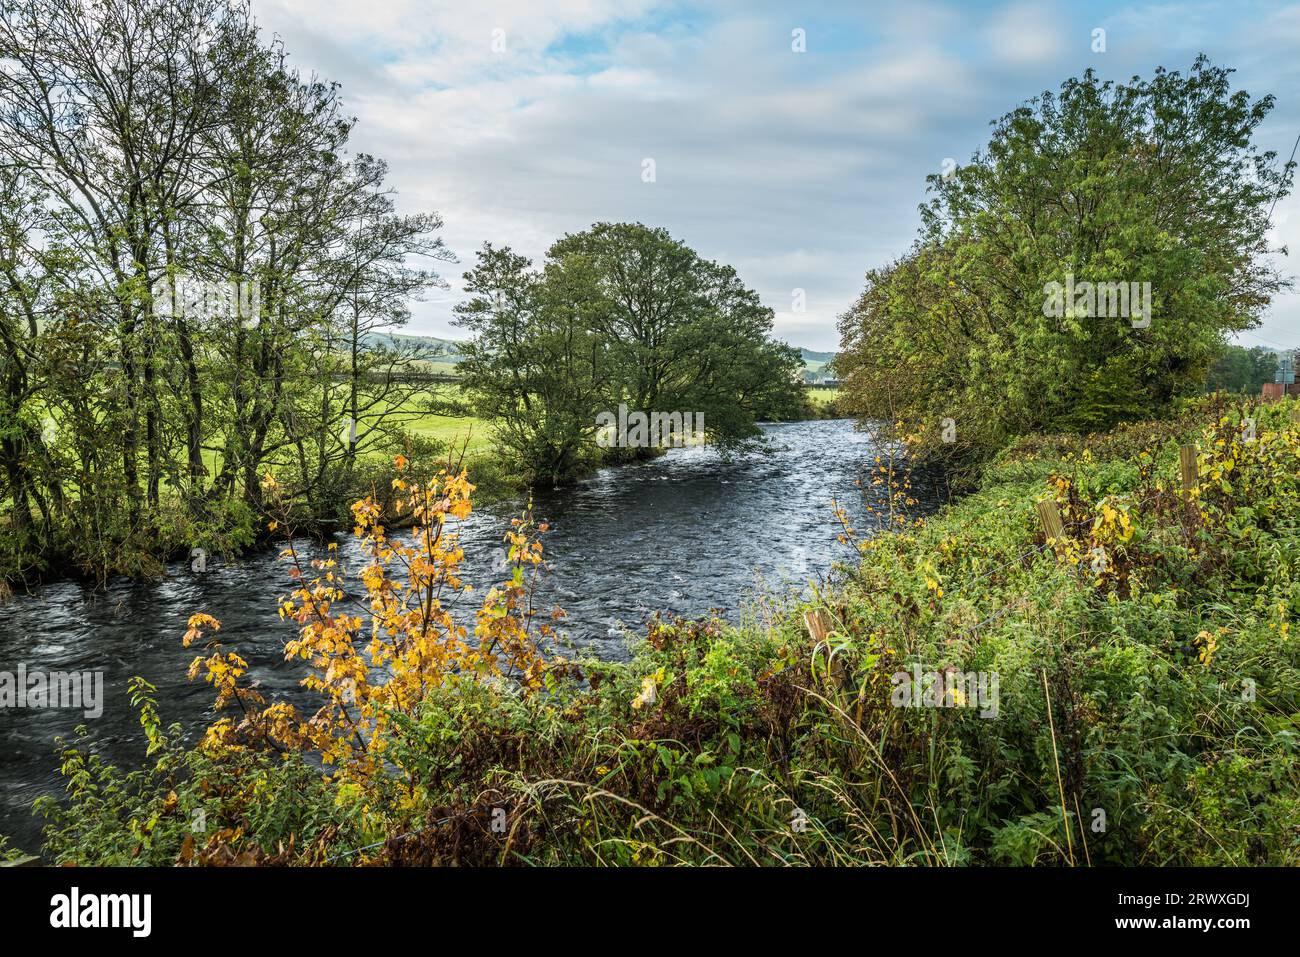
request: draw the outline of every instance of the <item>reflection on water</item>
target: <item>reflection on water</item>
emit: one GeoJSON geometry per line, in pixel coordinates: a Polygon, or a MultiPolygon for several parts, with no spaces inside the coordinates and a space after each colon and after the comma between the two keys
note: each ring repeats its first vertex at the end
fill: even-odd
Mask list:
{"type": "MultiPolygon", "coordinates": [[[[655,610],[695,616],[720,607],[732,617],[758,593],[800,588],[828,574],[833,561],[848,554],[837,542],[832,499],[846,506],[857,529],[871,527],[856,480],[875,458],[870,437],[846,420],[765,425],[771,451],[724,459],[708,448],[675,449],[653,462],[603,471],[575,487],[536,495],[534,514],[552,528],[543,540],[550,570],[541,590],[544,606],[558,604],[569,613],[565,625],[573,642],[607,658],[627,657],[628,639],[655,610]]],[[[184,677],[196,650],[180,646],[187,616],[202,610],[221,620],[222,642],[245,658],[265,697],[306,701],[297,685],[305,666],[283,662],[282,647],[293,629],[278,618],[277,599],[291,587],[283,565],[271,552],[228,565],[213,561],[205,574],[193,574],[184,562],[171,566],[169,579],[155,585],[118,582],[99,592],[75,583],[59,583],[0,607],[0,671],[14,672],[21,661],[31,671],[104,671],[104,716],[89,723],[107,759],[135,763],[142,757],[139,723],[125,695],[128,679],[139,674],[155,685],[164,722],[181,722],[190,732],[210,720],[211,690],[184,677]]],[[[36,796],[61,790],[52,743],[84,720],[80,711],[2,709],[0,713],[0,832],[28,851],[37,848],[40,822],[27,811],[36,796]]],[[[480,591],[492,582],[491,558],[509,521],[508,508],[498,514],[476,513],[460,527],[466,554],[466,579],[480,591]]],[[[345,561],[359,555],[350,541],[339,548],[345,561]]],[[[458,601],[468,622],[473,596],[462,596],[458,601]]],[[[916,497],[934,499],[924,488],[916,497]]]]}

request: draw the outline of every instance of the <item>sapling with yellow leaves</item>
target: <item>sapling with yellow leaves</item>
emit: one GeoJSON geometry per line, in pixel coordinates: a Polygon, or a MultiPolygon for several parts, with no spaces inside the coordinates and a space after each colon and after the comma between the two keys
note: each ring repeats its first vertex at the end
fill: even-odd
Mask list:
{"type": "MultiPolygon", "coordinates": [[[[208,729],[203,746],[211,751],[255,747],[314,752],[340,781],[363,787],[392,771],[386,753],[404,718],[414,718],[432,691],[467,684],[496,686],[527,695],[542,687],[548,661],[541,644],[554,636],[554,626],[542,620],[534,599],[544,553],[530,515],[514,519],[507,536],[510,576],[487,590],[470,625],[453,614],[454,600],[473,591],[462,578],[464,554],[457,525],[470,516],[473,487],[464,470],[445,469],[423,481],[412,476],[406,459],[398,455],[392,487],[398,495],[393,518],[411,523],[403,533],[389,532],[382,507],[373,495],[352,505],[353,528],[366,563],[352,577],[340,562],[337,543],[330,543],[323,557],[304,559],[284,519],[271,522],[272,529],[284,526],[286,542],[282,555],[297,586],[279,602],[280,617],[298,624],[297,636],[285,645],[285,659],[306,661],[311,667],[301,684],[324,699],[316,713],[306,718],[288,703],[265,704],[255,690],[238,685],[248,663],[209,638],[209,656],[196,658],[190,669],[191,679],[201,674],[217,690],[217,710],[237,704],[243,713],[238,720],[222,717],[208,729]],[[362,595],[353,598],[345,586],[351,577],[362,585],[362,595]]],[[[221,624],[207,614],[192,616],[186,645],[217,631],[221,624]]],[[[270,474],[262,482],[269,503],[281,502],[285,496],[270,474]]],[[[548,616],[552,621],[564,614],[557,609],[548,616]]]]}

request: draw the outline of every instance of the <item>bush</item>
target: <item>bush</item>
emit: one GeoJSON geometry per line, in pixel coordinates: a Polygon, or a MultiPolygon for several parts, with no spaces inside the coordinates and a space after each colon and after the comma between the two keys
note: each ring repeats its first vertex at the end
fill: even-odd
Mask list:
{"type": "MultiPolygon", "coordinates": [[[[1173,422],[1134,426],[1081,443],[1027,439],[989,468],[982,488],[929,520],[861,541],[845,530],[857,560],[840,568],[836,584],[758,624],[654,618],[629,663],[566,659],[548,650],[549,631],[528,627],[539,548],[525,519],[511,538],[515,570],[476,612],[474,635],[417,609],[383,552],[412,563],[421,595],[434,580],[453,590],[455,542],[426,547],[438,518],[425,519],[403,543],[375,536],[372,502],[356,504],[361,533],[377,562],[360,573],[380,617],[379,629],[332,608],[341,571],[330,564],[284,606],[304,627],[290,652],[310,656],[325,708],[306,721],[240,687],[241,660],[215,645],[195,666],[245,718],[219,720],[194,752],[159,742],[156,767],[124,777],[101,767],[85,745],[66,753],[69,807],[48,803],[47,855],[61,861],[553,864],[1298,864],[1300,653],[1293,627],[1300,604],[1300,434],[1289,405],[1231,410],[1206,406],[1173,422]],[[900,707],[901,676],[914,671],[987,677],[979,687],[948,681],[925,706],[900,707]],[[1200,481],[1188,499],[1177,481],[1177,450],[1195,416],[1200,481]],[[1035,515],[1039,499],[1056,503],[1066,534],[1047,539],[1035,515]],[[201,807],[213,829],[197,836],[185,823],[201,807]],[[375,634],[364,654],[352,641],[375,634]]],[[[469,508],[463,476],[402,492],[445,513],[469,508]]],[[[143,696],[144,727],[153,742],[159,719],[143,696]]],[[[211,634],[212,620],[196,615],[191,640],[211,634]]]]}

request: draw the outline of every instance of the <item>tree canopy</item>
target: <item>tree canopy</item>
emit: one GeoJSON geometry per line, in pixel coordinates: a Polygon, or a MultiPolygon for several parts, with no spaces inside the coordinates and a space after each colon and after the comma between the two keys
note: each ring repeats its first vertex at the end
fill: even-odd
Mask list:
{"type": "Polygon", "coordinates": [[[1249,349],[1229,343],[1211,367],[1207,381],[1207,390],[1212,391],[1218,390],[1255,396],[1259,395],[1263,384],[1273,382],[1279,362],[1277,352],[1262,346],[1256,346],[1249,349]]]}
{"type": "Polygon", "coordinates": [[[843,349],[836,368],[845,381],[843,406],[857,415],[902,423],[931,454],[976,459],[1017,436],[1037,431],[1095,430],[1155,412],[1178,396],[1200,391],[1228,333],[1254,327],[1273,293],[1287,285],[1264,259],[1270,205],[1291,185],[1293,166],[1278,166],[1274,153],[1260,152],[1251,139],[1274,103],[1270,95],[1257,100],[1230,86],[1230,73],[1201,57],[1186,74],[1158,69],[1150,80],[1101,81],[1091,70],[996,120],[988,146],[950,174],[928,177],[932,199],[922,207],[922,227],[914,248],[894,264],[868,272],[866,290],[840,321],[843,349]],[[1144,293],[1151,306],[1141,315],[1144,293]]]}
{"type": "MultiPolygon", "coordinates": [[[[771,339],[773,314],[729,267],[704,259],[665,230],[637,224],[598,223],[586,231],[561,238],[551,246],[541,269],[506,248],[483,247],[475,268],[464,277],[472,299],[458,307],[459,323],[473,335],[459,367],[477,413],[497,422],[497,438],[538,480],[554,482],[569,480],[595,453],[599,414],[625,407],[635,413],[689,413],[702,420],[708,440],[728,450],[743,447],[758,435],[756,420],[786,416],[804,403],[799,377],[803,362],[797,350],[771,339]]],[[[634,459],[653,453],[653,448],[615,446],[602,451],[606,459],[634,459]]]]}
{"type": "Polygon", "coordinates": [[[263,40],[243,0],[134,0],[130,3],[24,0],[0,6],[0,466],[13,523],[0,564],[20,567],[33,555],[58,551],[89,572],[124,570],[123,553],[149,554],[166,527],[189,529],[179,543],[200,544],[206,529],[252,534],[265,470],[277,466],[297,501],[317,516],[335,512],[359,447],[395,433],[403,396],[412,390],[399,373],[419,360],[412,350],[360,348],[372,326],[402,324],[408,299],[441,280],[418,263],[447,259],[436,214],[398,215],[381,160],[346,151],[354,121],[343,112],[336,87],[291,71],[280,45],[263,40]],[[178,286],[237,291],[221,309],[176,308],[178,286]],[[162,508],[179,501],[181,514],[163,519],[162,508]]]}

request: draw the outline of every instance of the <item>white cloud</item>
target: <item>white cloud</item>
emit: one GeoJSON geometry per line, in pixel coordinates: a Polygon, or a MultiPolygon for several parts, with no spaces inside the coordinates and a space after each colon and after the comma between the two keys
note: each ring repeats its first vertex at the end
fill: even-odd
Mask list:
{"type": "MultiPolygon", "coordinates": [[[[444,238],[463,263],[448,270],[453,289],[415,307],[412,329],[448,335],[461,274],[487,239],[538,259],[555,238],[598,221],[637,220],[663,226],[707,257],[729,262],[777,313],[777,334],[813,349],[836,347],[835,317],[856,299],[865,271],[905,253],[915,234],[925,178],[949,156],[961,162],[987,141],[988,121],[1091,65],[1114,80],[1149,73],[1156,64],[1185,69],[1201,48],[1220,62],[1239,65],[1252,93],[1300,89],[1291,41],[1300,25],[1299,8],[1269,6],[1268,15],[1235,21],[1212,4],[1132,5],[1106,17],[1049,4],[1014,3],[989,12],[952,3],[835,5],[795,12],[775,0],[719,0],[694,8],[673,0],[574,0],[453,4],[253,0],[261,23],[281,34],[296,64],[342,82],[348,109],[360,118],[353,145],[389,160],[402,210],[436,209],[445,219],[444,238]],[[1181,25],[1197,47],[1171,43],[1153,24],[1181,25]],[[1108,28],[1108,53],[1090,54],[1090,30],[1100,24],[1108,28]],[[790,51],[790,29],[799,24],[808,30],[808,53],[790,51]],[[808,290],[807,312],[791,313],[788,292],[797,286],[808,290]],[[641,183],[641,160],[655,158],[658,182],[641,183]],[[508,53],[492,53],[491,30],[504,29],[508,53]]],[[[1282,102],[1264,133],[1285,157],[1300,119],[1296,105],[1282,102]]],[[[1300,297],[1278,302],[1267,326],[1276,337],[1300,342],[1300,297]]],[[[1293,199],[1277,207],[1282,240],[1300,242],[1293,199]]]]}
{"type": "Polygon", "coordinates": [[[1054,7],[1031,3],[1019,3],[1000,9],[984,32],[984,38],[994,59],[1013,66],[1036,65],[1048,62],[1059,56],[1066,49],[1065,34],[1070,29],[1067,19],[1054,7]]]}

